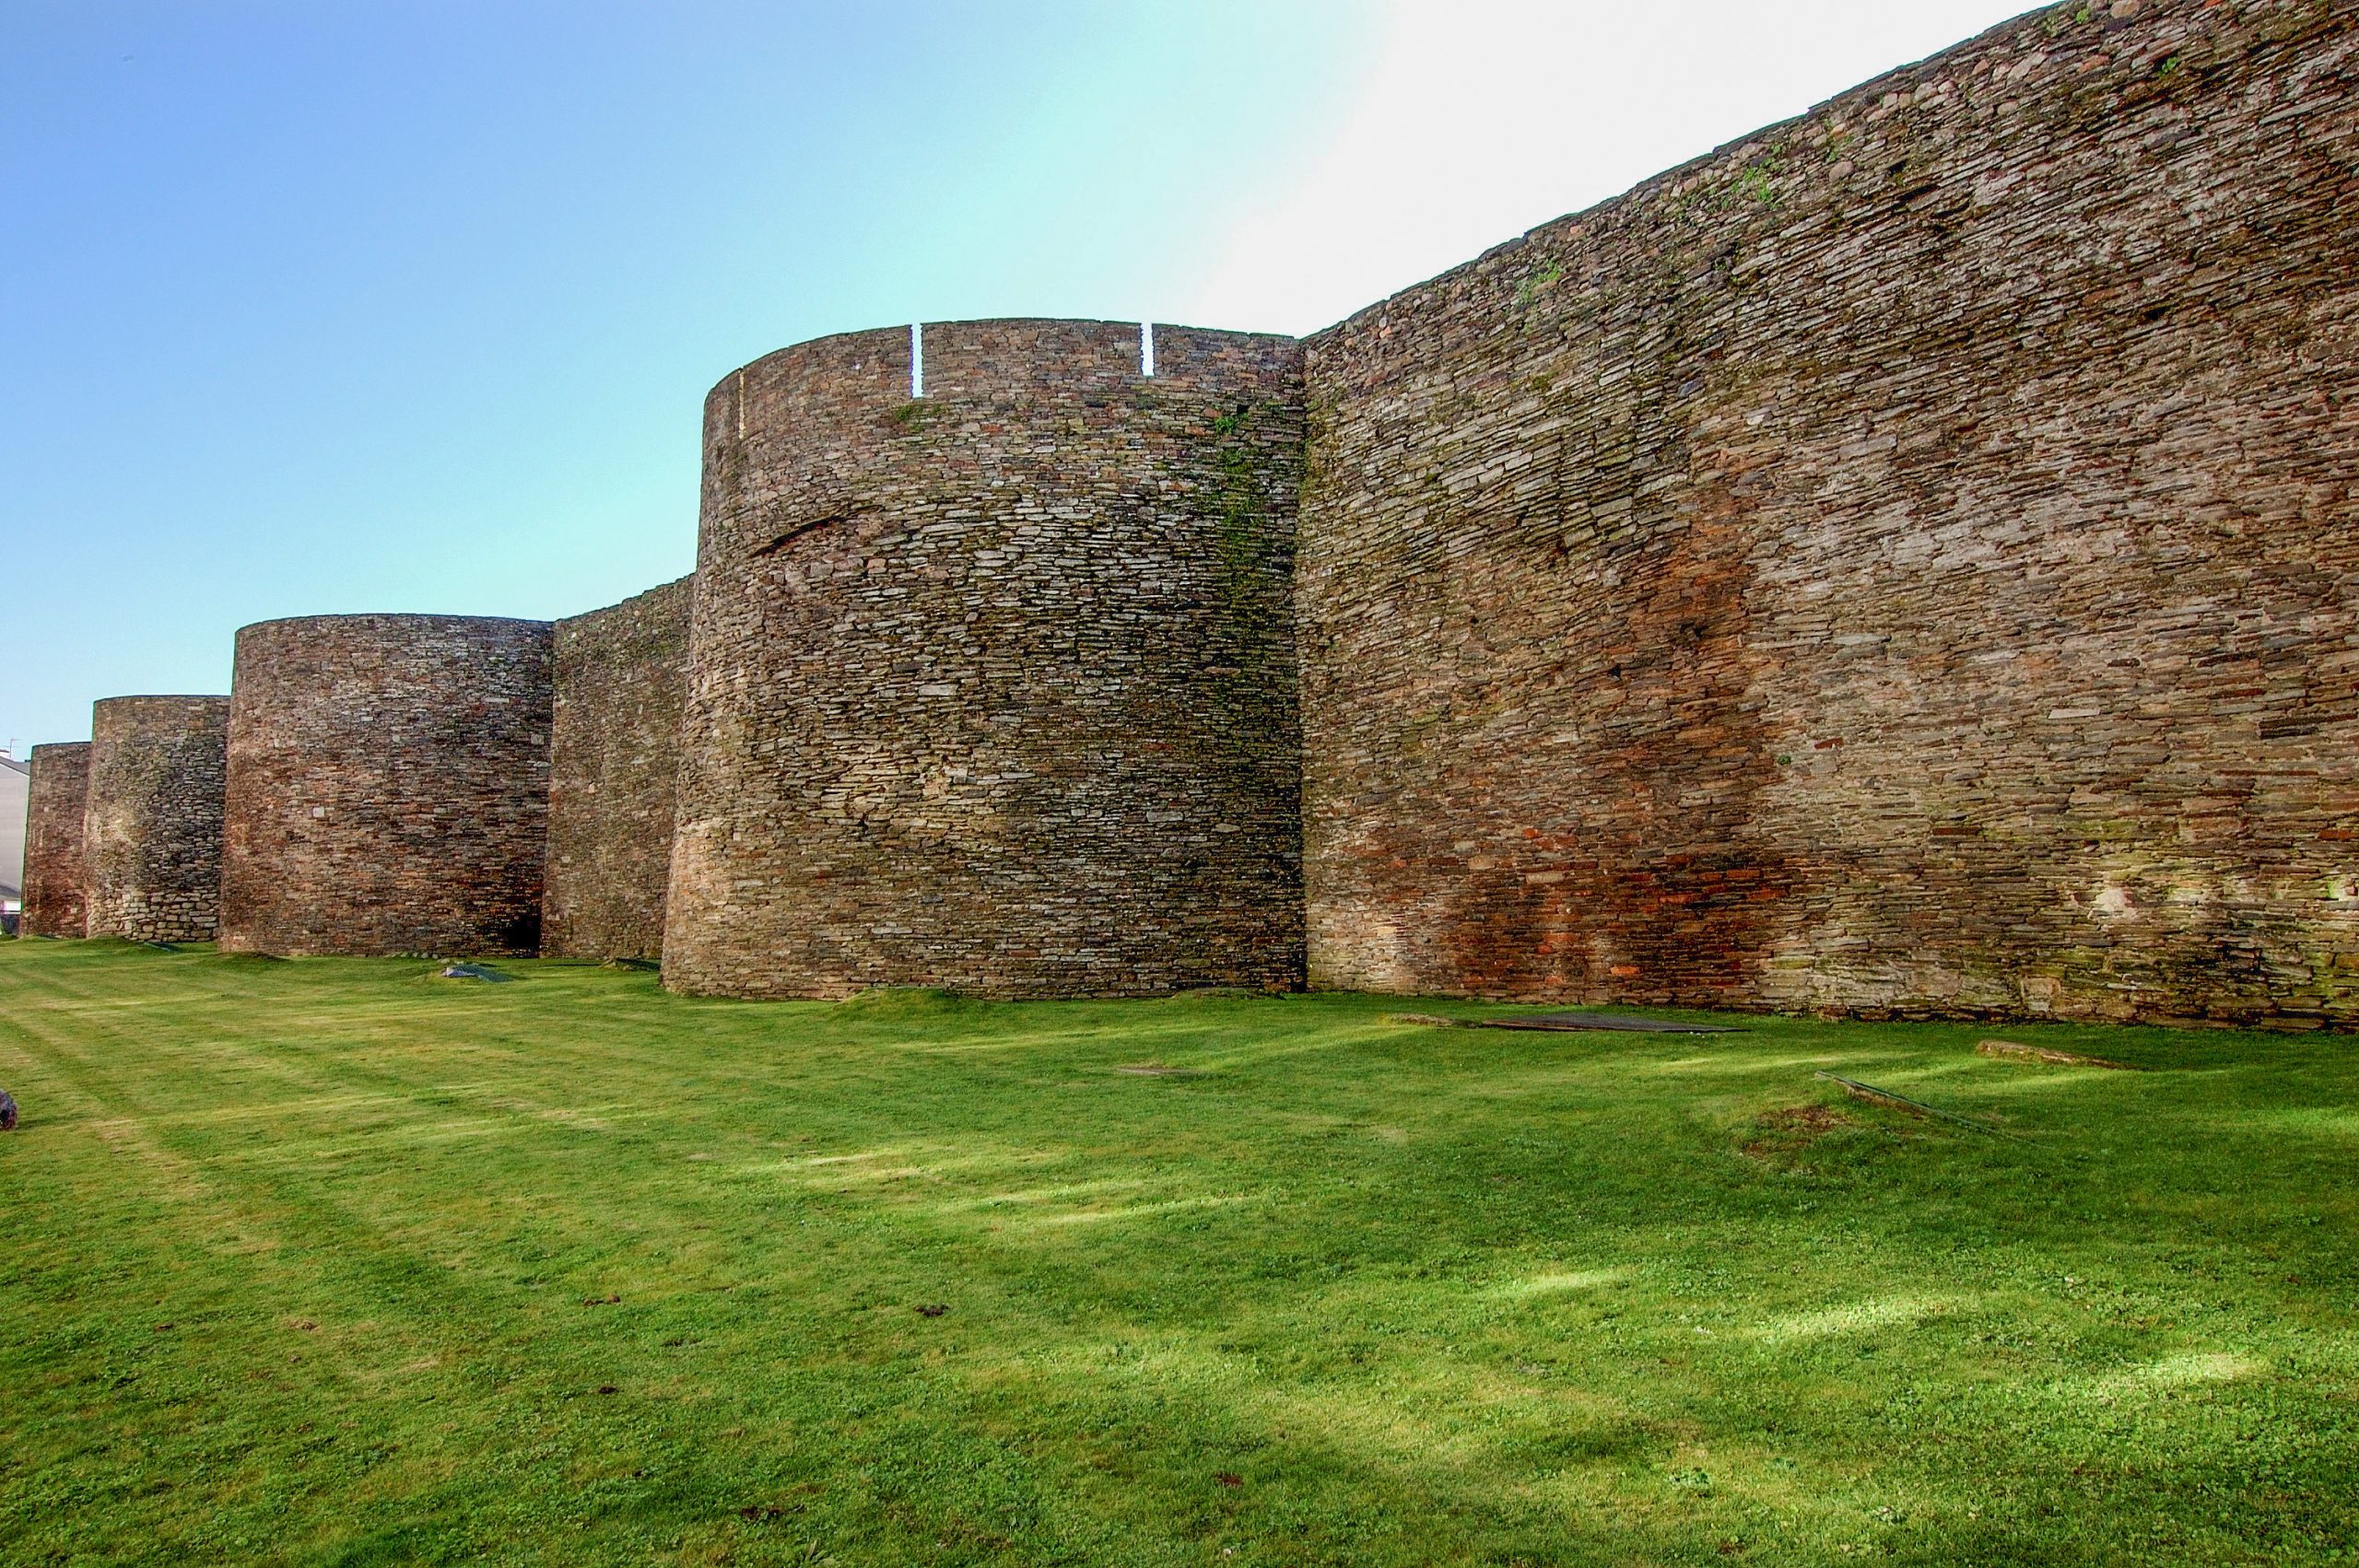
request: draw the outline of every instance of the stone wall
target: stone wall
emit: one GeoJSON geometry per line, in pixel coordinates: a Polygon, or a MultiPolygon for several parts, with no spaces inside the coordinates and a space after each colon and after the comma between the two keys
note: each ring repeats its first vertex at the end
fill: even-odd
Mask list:
{"type": "Polygon", "coordinates": [[[603,959],[650,957],[660,952],[675,803],[693,578],[684,578],[603,610],[555,622],[548,839],[543,952],[549,956],[603,959]]]}
{"type": "Polygon", "coordinates": [[[155,942],[210,941],[215,935],[218,914],[228,697],[140,695],[103,699],[94,704],[84,832],[85,892],[88,934],[155,942]]]}
{"type": "Polygon", "coordinates": [[[89,774],[89,743],[84,743],[37,744],[30,750],[21,933],[29,936],[84,937],[88,924],[84,839],[89,774]]]}
{"type": "Polygon", "coordinates": [[[924,983],[998,995],[1137,995],[1206,984],[1293,986],[1301,976],[1297,732],[1288,589],[1302,435],[1298,347],[1288,339],[1157,328],[1156,375],[1144,376],[1136,324],[1012,320],[926,327],[923,398],[913,398],[906,329],[825,338],[770,355],[726,379],[709,396],[691,676],[663,962],[666,983],[684,991],[826,996],[875,984],[924,983]]]}
{"type": "Polygon", "coordinates": [[[1340,988],[1885,1012],[2353,1022],[2359,1008],[2359,11],[2350,4],[2125,0],[2031,15],[1499,249],[1309,340],[1310,452],[1300,573],[1311,979],[1340,988]]]}
{"type": "Polygon", "coordinates": [[[272,621],[244,627],[237,637],[229,746],[227,848],[222,882],[224,949],[288,954],[533,954],[538,947],[547,814],[551,628],[546,622],[436,615],[357,614],[272,621]]]}
{"type": "MultiPolygon", "coordinates": [[[[1133,324],[986,321],[927,328],[922,396],[903,328],[804,343],[735,371],[707,398],[698,578],[550,627],[391,614],[272,623],[241,632],[229,748],[226,943],[284,952],[532,952],[548,862],[547,950],[588,957],[663,953],[667,984],[695,993],[816,996],[905,982],[1007,995],[1114,995],[1303,979],[1332,988],[1860,1012],[2359,1024],[2359,6],[2349,0],[2115,0],[2036,12],[1512,242],[1308,341],[1159,328],[1151,375],[1133,324]]],[[[124,698],[100,704],[85,822],[89,929],[172,939],[209,934],[220,825],[222,699],[124,698]]]]}

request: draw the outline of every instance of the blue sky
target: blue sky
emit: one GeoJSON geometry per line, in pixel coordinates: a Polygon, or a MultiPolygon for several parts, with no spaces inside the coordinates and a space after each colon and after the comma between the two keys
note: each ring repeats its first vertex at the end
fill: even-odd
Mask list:
{"type": "Polygon", "coordinates": [[[816,333],[916,320],[1043,313],[1308,332],[1527,228],[1999,20],[2017,7],[1981,0],[1700,0],[1655,11],[1566,0],[1116,0],[1059,4],[763,4],[698,0],[4,1],[0,44],[0,743],[84,738],[93,698],[139,691],[227,691],[233,629],[275,615],[382,609],[552,616],[588,610],[689,569],[694,549],[698,415],[704,390],[740,362],[816,333]]]}

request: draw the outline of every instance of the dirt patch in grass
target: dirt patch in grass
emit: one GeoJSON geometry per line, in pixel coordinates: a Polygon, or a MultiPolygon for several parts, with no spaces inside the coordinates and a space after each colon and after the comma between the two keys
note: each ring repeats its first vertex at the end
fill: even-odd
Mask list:
{"type": "Polygon", "coordinates": [[[1754,1119],[1755,1136],[1742,1146],[1742,1153],[1752,1159],[1766,1160],[1798,1153],[1834,1130],[1856,1125],[1853,1118],[1825,1104],[1814,1103],[1766,1112],[1754,1119]]]}

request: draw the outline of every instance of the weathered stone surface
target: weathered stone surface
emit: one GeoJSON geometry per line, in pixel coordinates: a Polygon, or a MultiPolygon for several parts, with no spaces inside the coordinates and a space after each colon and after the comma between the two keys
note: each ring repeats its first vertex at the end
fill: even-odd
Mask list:
{"type": "Polygon", "coordinates": [[[229,736],[228,834],[223,878],[223,948],[288,954],[534,954],[538,946],[547,819],[551,628],[546,622],[440,615],[361,614],[287,619],[249,626],[238,633],[229,736]]]}
{"type": "Polygon", "coordinates": [[[218,916],[228,697],[140,695],[103,699],[94,705],[84,837],[88,934],[154,942],[209,941],[215,936],[218,916]]]}
{"type": "Polygon", "coordinates": [[[84,844],[91,748],[88,743],[36,744],[29,753],[29,794],[21,931],[24,935],[81,938],[88,930],[84,844]]]}
{"type": "Polygon", "coordinates": [[[926,327],[924,397],[912,400],[907,331],[853,333],[789,347],[726,378],[707,399],[704,490],[680,805],[663,951],[665,983],[688,992],[825,996],[883,984],[927,984],[999,995],[1143,994],[1208,984],[1296,985],[1301,967],[1296,693],[1288,592],[1302,436],[1298,347],[1285,339],[1158,327],[1156,375],[1144,377],[1136,325],[1015,320],[926,327]]]}
{"type": "Polygon", "coordinates": [[[549,956],[605,959],[654,956],[661,949],[680,753],[679,736],[687,683],[688,622],[694,579],[684,578],[603,610],[555,622],[548,842],[543,950],[549,956]]]}
{"type": "Polygon", "coordinates": [[[1935,1013],[2359,1022],[2359,59],[2350,3],[2161,1],[2038,12],[1538,231],[1308,341],[1311,441],[1299,577],[1311,980],[1322,986],[1579,1000],[1935,1013]]]}

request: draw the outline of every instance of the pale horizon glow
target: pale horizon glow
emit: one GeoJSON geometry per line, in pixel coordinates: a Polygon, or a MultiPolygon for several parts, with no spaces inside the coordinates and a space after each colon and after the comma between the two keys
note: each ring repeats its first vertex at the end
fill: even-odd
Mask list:
{"type": "Polygon", "coordinates": [[[1620,194],[1660,173],[1803,111],[1849,88],[1945,49],[2025,10],[2008,0],[1790,0],[1787,5],[1696,0],[1674,7],[1519,0],[1395,0],[1347,111],[1304,157],[1296,176],[1271,188],[1240,218],[1188,305],[1201,323],[1309,334],[1543,224],[1620,194]]]}

